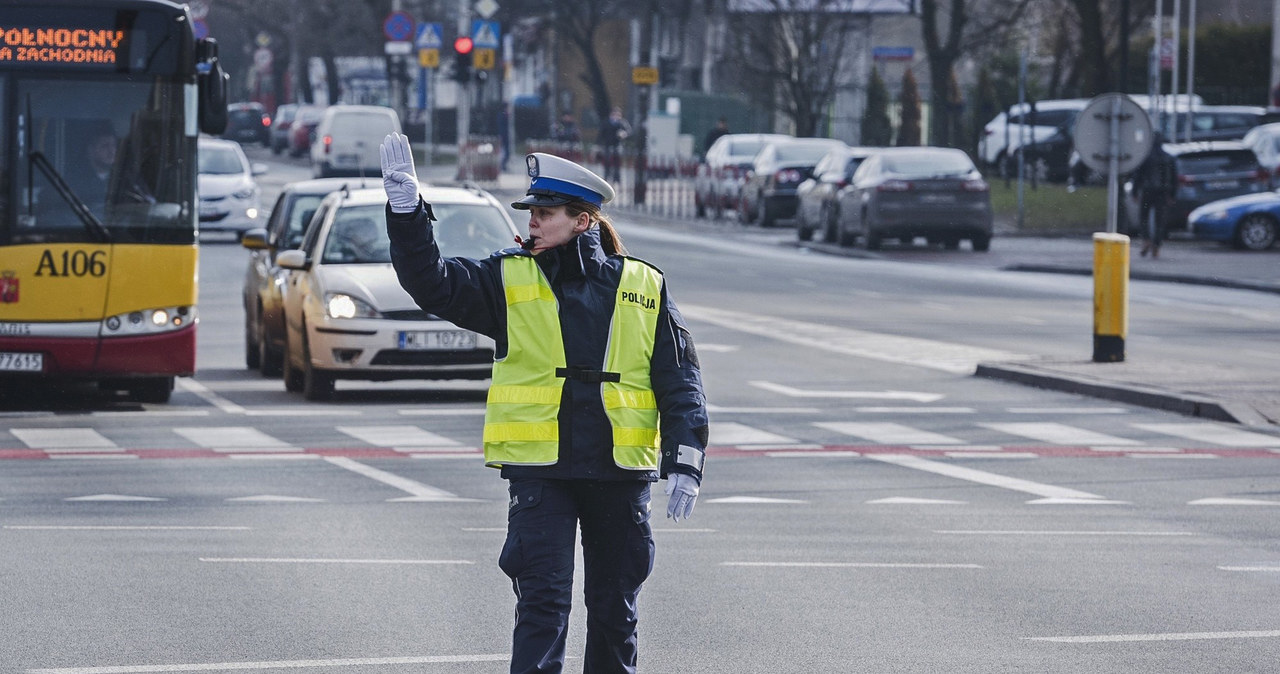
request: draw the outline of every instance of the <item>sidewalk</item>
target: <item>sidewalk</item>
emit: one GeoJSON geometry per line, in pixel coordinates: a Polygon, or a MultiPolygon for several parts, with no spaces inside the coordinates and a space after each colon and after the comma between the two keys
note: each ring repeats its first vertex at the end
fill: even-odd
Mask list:
{"type": "MultiPolygon", "coordinates": [[[[1051,359],[979,364],[976,376],[1090,396],[1280,432],[1280,373],[1274,369],[1237,367],[1214,361],[1211,348],[1196,351],[1194,363],[1144,359],[1140,354],[1129,354],[1122,363],[1095,363],[1085,358],[1078,360],[1051,359]]],[[[798,242],[792,229],[766,230],[723,221],[666,218],[622,208],[614,209],[615,218],[645,225],[724,235],[733,232],[745,236],[772,234],[779,245],[800,246],[823,254],[924,263],[941,263],[1016,271],[1093,275],[1093,244],[1090,237],[1022,237],[1010,232],[998,232],[987,254],[955,253],[922,248],[874,252],[822,243],[798,242]]],[[[1217,244],[1175,237],[1162,247],[1159,259],[1139,256],[1141,241],[1132,242],[1129,278],[1139,280],[1217,286],[1280,295],[1280,247],[1266,252],[1239,251],[1217,244]]],[[[496,183],[484,186],[504,197],[522,194],[529,182],[521,164],[513,160],[496,183]]],[[[430,169],[428,177],[445,183],[453,181],[453,166],[436,166],[430,169]]],[[[1275,347],[1280,350],[1280,333],[1275,347]]]]}

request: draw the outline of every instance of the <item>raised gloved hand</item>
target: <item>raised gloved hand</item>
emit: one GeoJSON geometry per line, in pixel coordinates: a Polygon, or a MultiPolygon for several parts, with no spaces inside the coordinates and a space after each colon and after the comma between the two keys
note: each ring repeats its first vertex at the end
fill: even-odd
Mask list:
{"type": "Polygon", "coordinates": [[[380,148],[381,164],[384,186],[392,211],[398,213],[410,213],[416,210],[418,202],[418,184],[411,150],[407,136],[395,132],[386,136],[380,148]]]}
{"type": "Polygon", "coordinates": [[[678,522],[683,518],[687,520],[692,514],[699,491],[699,483],[694,477],[681,473],[670,473],[667,478],[665,493],[670,495],[667,511],[667,516],[678,522]]]}

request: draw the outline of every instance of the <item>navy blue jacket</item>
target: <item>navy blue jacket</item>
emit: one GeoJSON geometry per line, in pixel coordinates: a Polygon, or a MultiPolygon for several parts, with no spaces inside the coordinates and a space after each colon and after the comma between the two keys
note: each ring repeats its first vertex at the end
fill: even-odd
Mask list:
{"type": "MultiPolygon", "coordinates": [[[[675,461],[679,444],[705,450],[708,434],[708,420],[697,355],[685,322],[668,293],[664,280],[650,376],[659,411],[662,452],[659,472],[617,468],[612,457],[612,429],[603,406],[600,384],[566,378],[559,416],[560,446],[558,463],[551,466],[503,466],[503,478],[535,477],[552,479],[655,480],[677,471],[701,479],[701,471],[675,461]]],[[[386,210],[392,261],[400,282],[421,308],[461,327],[489,336],[496,341],[496,357],[503,358],[507,348],[505,293],[500,269],[503,257],[532,254],[518,248],[502,250],[483,260],[443,257],[434,239],[431,221],[421,204],[414,213],[401,214],[386,210]]],[[[607,255],[602,248],[598,229],[592,228],[563,245],[533,256],[556,294],[567,366],[603,370],[612,316],[624,258],[607,255]]]]}

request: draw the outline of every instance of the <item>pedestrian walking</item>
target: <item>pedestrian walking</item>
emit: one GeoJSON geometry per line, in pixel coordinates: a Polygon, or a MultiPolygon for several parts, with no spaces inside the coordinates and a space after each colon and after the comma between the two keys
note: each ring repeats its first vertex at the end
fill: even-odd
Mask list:
{"type": "Polygon", "coordinates": [[[510,672],[561,672],[564,664],[575,554],[575,530],[581,533],[587,627],[583,671],[593,673],[636,672],[638,650],[636,597],[652,569],[655,551],[649,519],[651,483],[666,479],[667,516],[677,522],[692,515],[702,479],[709,425],[697,353],[660,270],[629,255],[603,207],[615,194],[606,180],[573,162],[541,152],[526,156],[530,188],[512,207],[529,211],[528,238],[483,260],[443,257],[434,239],[431,205],[421,200],[407,137],[388,135],[381,149],[392,260],[401,284],[423,310],[495,339],[496,351],[483,435],[485,462],[509,481],[508,533],[497,563],[510,578],[517,599],[510,672]]]}
{"type": "Polygon", "coordinates": [[[603,163],[605,171],[605,179],[611,181],[616,184],[620,183],[621,149],[622,143],[631,134],[631,127],[623,116],[621,108],[614,107],[609,116],[601,126],[599,133],[599,142],[603,149],[603,163]]]}
{"type": "Polygon", "coordinates": [[[704,135],[702,151],[704,155],[719,138],[729,133],[727,118],[721,116],[717,121],[715,126],[704,135]]]}
{"type": "Polygon", "coordinates": [[[1140,191],[1140,220],[1146,240],[1140,252],[1140,256],[1151,255],[1153,259],[1158,258],[1160,248],[1167,232],[1167,215],[1169,203],[1173,195],[1174,179],[1174,170],[1172,157],[1163,149],[1163,138],[1157,131],[1150,153],[1135,171],[1133,181],[1140,191]]]}

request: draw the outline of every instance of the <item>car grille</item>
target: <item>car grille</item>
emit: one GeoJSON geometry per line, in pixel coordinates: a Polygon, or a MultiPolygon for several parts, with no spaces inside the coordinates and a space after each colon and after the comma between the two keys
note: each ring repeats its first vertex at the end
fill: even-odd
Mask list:
{"type": "Polygon", "coordinates": [[[399,310],[382,312],[383,317],[390,320],[418,321],[429,320],[440,320],[438,317],[420,309],[414,310],[399,310]]]}
{"type": "Polygon", "coordinates": [[[379,351],[371,361],[371,365],[394,366],[468,365],[488,364],[492,363],[494,352],[490,349],[476,349],[472,350],[414,351],[390,350],[379,351]]]}

